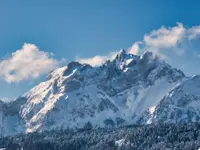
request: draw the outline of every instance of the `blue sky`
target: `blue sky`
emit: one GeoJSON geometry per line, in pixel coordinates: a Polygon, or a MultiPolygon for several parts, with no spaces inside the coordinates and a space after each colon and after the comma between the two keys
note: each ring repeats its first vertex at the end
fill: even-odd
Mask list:
{"type": "MultiPolygon", "coordinates": [[[[143,0],[128,0],[124,1],[118,0],[103,0],[99,1],[87,0],[83,1],[73,0],[50,0],[46,1],[36,0],[32,1],[22,0],[1,0],[0,3],[0,68],[0,92],[0,98],[13,98],[19,96],[38,83],[44,80],[46,73],[53,69],[54,66],[65,65],[69,61],[77,59],[83,62],[96,55],[103,56],[103,58],[109,58],[111,52],[115,52],[122,48],[130,49],[132,45],[139,46],[138,53],[140,53],[146,49],[150,49],[163,56],[172,66],[180,68],[189,75],[200,73],[200,70],[195,67],[199,62],[200,53],[199,46],[199,37],[200,13],[199,8],[200,2],[196,1],[176,0],[170,0],[166,1],[158,0],[153,0],[149,1],[143,0]],[[19,56],[29,57],[15,52],[17,51],[24,52],[31,47],[38,50],[30,54],[34,53],[34,59],[41,61],[36,57],[41,56],[48,63],[37,70],[36,74],[33,70],[23,70],[28,67],[20,68],[20,77],[9,79],[6,73],[14,73],[25,63],[22,62],[12,70],[16,61],[10,61],[19,56]],[[164,45],[155,44],[155,36],[157,41],[164,40],[169,37],[171,40],[180,29],[180,33],[172,43],[164,43],[164,45]],[[10,71],[5,69],[5,64],[10,67],[10,71]],[[26,71],[31,71],[29,72],[35,75],[25,74],[26,71]],[[31,43],[32,45],[24,45],[24,43],[31,43]],[[147,35],[148,42],[144,37],[147,35]],[[189,38],[193,35],[196,37],[189,38]],[[167,34],[166,38],[163,34],[167,34]],[[49,68],[45,66],[53,66],[49,68]],[[166,27],[163,30],[162,26],[166,27]],[[158,31],[155,33],[152,31],[158,31]]],[[[34,68],[32,60],[30,62],[30,66],[34,68]]]]}

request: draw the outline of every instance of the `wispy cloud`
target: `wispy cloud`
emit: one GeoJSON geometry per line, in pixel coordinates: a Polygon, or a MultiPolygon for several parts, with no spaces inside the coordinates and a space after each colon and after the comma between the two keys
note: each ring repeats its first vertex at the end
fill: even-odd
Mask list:
{"type": "Polygon", "coordinates": [[[107,56],[99,56],[99,55],[89,58],[82,58],[77,56],[76,58],[76,62],[77,61],[83,64],[85,64],[83,63],[90,64],[92,66],[98,66],[102,64],[108,60],[111,60],[115,58],[117,54],[117,52],[112,52],[107,56]]]}
{"type": "Polygon", "coordinates": [[[43,74],[48,72],[58,66],[59,62],[55,59],[52,58],[52,54],[47,52],[41,51],[36,45],[32,44],[25,43],[22,48],[13,53],[10,57],[1,61],[0,62],[0,77],[4,79],[6,82],[10,83],[15,82],[19,82],[23,80],[27,80],[37,78],[43,74]]]}
{"type": "Polygon", "coordinates": [[[136,42],[131,46],[132,47],[128,49],[128,52],[133,54],[136,55],[139,53],[140,48],[140,44],[142,44],[142,42],[138,41],[140,42],[136,42]]]}

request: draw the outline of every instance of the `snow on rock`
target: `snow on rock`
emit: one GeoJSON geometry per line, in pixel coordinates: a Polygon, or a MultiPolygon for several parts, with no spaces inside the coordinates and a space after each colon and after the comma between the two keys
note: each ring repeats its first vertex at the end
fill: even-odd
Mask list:
{"type": "Polygon", "coordinates": [[[168,93],[159,103],[156,107],[154,111],[151,115],[146,115],[146,119],[152,120],[153,123],[179,123],[196,122],[200,122],[200,76],[196,75],[183,82],[168,93]]]}
{"type": "Polygon", "coordinates": [[[115,145],[120,147],[124,145],[125,143],[125,139],[121,139],[116,141],[115,140],[115,145]]]}

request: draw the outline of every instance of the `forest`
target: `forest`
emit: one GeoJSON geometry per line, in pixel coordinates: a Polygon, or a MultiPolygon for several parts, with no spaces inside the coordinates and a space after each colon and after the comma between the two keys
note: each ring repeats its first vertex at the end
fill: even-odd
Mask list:
{"type": "Polygon", "coordinates": [[[64,130],[46,131],[39,133],[23,134],[17,135],[10,137],[6,137],[0,138],[0,148],[4,148],[7,150],[64,150],[168,150],[198,150],[200,147],[200,124],[196,123],[188,124],[181,124],[177,125],[169,124],[162,124],[154,125],[138,126],[132,125],[124,127],[114,128],[106,128],[92,129],[91,124],[87,123],[83,129],[77,129],[76,131],[68,129],[64,130]]]}

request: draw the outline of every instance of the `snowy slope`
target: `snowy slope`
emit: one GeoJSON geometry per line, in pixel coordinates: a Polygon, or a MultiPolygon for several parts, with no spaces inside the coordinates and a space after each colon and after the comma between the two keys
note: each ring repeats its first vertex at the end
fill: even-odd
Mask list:
{"type": "Polygon", "coordinates": [[[196,122],[200,122],[200,77],[199,75],[195,75],[182,83],[167,94],[159,103],[154,109],[153,111],[145,114],[143,119],[148,122],[151,123],[181,123],[196,122]]]}
{"type": "Polygon", "coordinates": [[[45,130],[59,128],[68,128],[75,127],[82,128],[89,120],[95,126],[103,126],[104,120],[114,116],[115,118],[118,109],[114,102],[102,91],[95,86],[90,79],[97,76],[97,70],[88,65],[82,65],[76,62],[72,62],[66,67],[60,68],[51,73],[48,80],[42,83],[34,88],[24,95],[25,98],[27,98],[27,102],[21,107],[20,113],[26,122],[27,132],[31,132],[41,130],[45,130]]]}
{"type": "Polygon", "coordinates": [[[77,62],[72,62],[68,64],[68,66],[56,69],[49,75],[46,81],[41,83],[16,100],[14,105],[11,103],[9,107],[16,110],[12,119],[9,119],[10,115],[7,115],[0,109],[0,119],[4,121],[13,119],[15,126],[9,127],[0,122],[0,129],[7,128],[3,130],[22,132],[30,132],[48,130],[66,128],[80,128],[85,127],[89,123],[94,127],[105,127],[122,125],[126,124],[137,123],[139,117],[152,108],[158,105],[165,95],[181,83],[185,78],[184,74],[179,70],[173,68],[151,52],[146,52],[140,56],[129,54],[127,54],[125,50],[121,50],[117,55],[115,59],[107,62],[98,67],[93,67],[87,64],[81,64],[77,62]],[[17,102],[19,103],[17,108],[15,108],[17,102]]]}
{"type": "Polygon", "coordinates": [[[5,103],[2,101],[0,101],[0,136],[4,135],[8,135],[17,134],[23,132],[25,132],[26,128],[24,127],[24,123],[19,114],[19,111],[21,106],[24,101],[23,99],[20,99],[17,101],[9,103],[5,103]]]}

